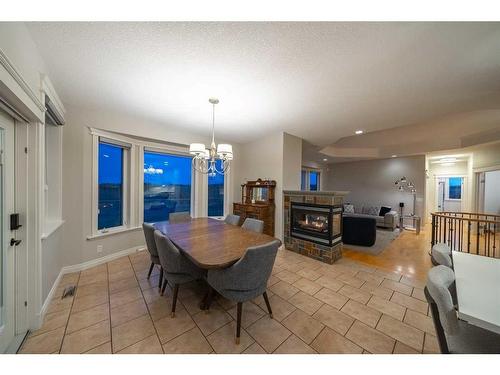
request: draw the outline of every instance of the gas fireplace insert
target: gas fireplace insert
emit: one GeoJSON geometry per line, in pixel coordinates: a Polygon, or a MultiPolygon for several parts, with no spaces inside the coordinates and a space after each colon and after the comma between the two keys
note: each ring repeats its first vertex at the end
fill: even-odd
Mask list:
{"type": "Polygon", "coordinates": [[[291,215],[290,219],[291,227],[291,236],[293,237],[327,246],[331,246],[342,241],[341,240],[342,206],[337,206],[321,205],[306,203],[301,203],[291,202],[291,215]]]}

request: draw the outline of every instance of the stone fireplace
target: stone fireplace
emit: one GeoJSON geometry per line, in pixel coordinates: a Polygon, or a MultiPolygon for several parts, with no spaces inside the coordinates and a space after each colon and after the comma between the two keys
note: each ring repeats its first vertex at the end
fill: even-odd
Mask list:
{"type": "Polygon", "coordinates": [[[287,249],[330,264],[341,257],[342,247],[342,210],[343,198],[348,192],[331,192],[284,191],[284,242],[287,249]]]}

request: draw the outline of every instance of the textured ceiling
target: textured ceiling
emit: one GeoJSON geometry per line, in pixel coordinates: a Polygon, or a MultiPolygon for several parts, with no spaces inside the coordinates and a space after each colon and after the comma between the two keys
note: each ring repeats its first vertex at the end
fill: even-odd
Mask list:
{"type": "Polygon", "coordinates": [[[48,67],[51,78],[63,101],[69,104],[89,108],[97,107],[141,116],[145,118],[192,131],[210,133],[210,115],[209,96],[218,96],[221,101],[216,114],[217,136],[236,142],[255,140],[272,131],[282,130],[303,138],[314,145],[325,146],[330,145],[360,129],[369,132],[413,124],[428,123],[437,118],[465,112],[500,108],[500,24],[496,23],[29,23],[28,27],[48,67]]]}

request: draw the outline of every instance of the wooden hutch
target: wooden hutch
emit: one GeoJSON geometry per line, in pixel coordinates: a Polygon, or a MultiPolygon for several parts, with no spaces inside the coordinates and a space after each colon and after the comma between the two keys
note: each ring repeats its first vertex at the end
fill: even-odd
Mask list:
{"type": "Polygon", "coordinates": [[[242,196],[241,203],[233,203],[233,213],[240,216],[240,226],[246,218],[253,218],[261,220],[264,222],[264,233],[269,235],[274,236],[275,220],[275,195],[276,181],[272,180],[263,180],[259,179],[255,181],[249,181],[246,183],[241,185],[242,191],[242,196]]]}

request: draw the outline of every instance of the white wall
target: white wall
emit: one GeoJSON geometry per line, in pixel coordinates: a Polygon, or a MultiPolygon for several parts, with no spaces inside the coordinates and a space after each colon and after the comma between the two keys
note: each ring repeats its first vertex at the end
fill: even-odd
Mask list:
{"type": "Polygon", "coordinates": [[[300,190],[301,184],[302,151],[302,139],[287,133],[283,133],[283,190],[300,190]]]}
{"type": "Polygon", "coordinates": [[[500,165],[500,143],[494,143],[496,144],[485,145],[476,147],[472,149],[473,153],[473,168],[475,169],[491,167],[500,165]]]}
{"type": "MultiPolygon", "coordinates": [[[[280,238],[282,233],[281,220],[281,214],[283,177],[283,133],[280,132],[271,134],[256,141],[241,145],[241,161],[237,180],[240,185],[247,180],[255,180],[259,178],[275,180],[277,184],[275,198],[276,209],[275,224],[275,236],[280,238]]],[[[241,200],[241,189],[238,200],[241,200]]]]}
{"type": "Polygon", "coordinates": [[[500,215],[500,195],[499,191],[500,187],[500,170],[495,171],[490,171],[485,173],[485,191],[484,208],[484,212],[494,214],[500,215]]]}
{"type": "MultiPolygon", "coordinates": [[[[275,201],[276,208],[275,217],[275,237],[282,239],[283,225],[282,219],[283,211],[283,190],[300,190],[300,174],[302,159],[302,139],[283,132],[280,132],[268,135],[259,140],[241,145],[241,161],[237,175],[237,180],[236,184],[241,184],[248,180],[255,180],[259,178],[275,180],[277,184],[276,188],[275,201]]],[[[241,190],[239,190],[238,196],[234,196],[237,201],[241,201],[241,190]]]]}
{"type": "Polygon", "coordinates": [[[413,194],[406,192],[399,192],[394,183],[398,179],[404,176],[414,183],[417,191],[416,214],[422,216],[424,211],[425,183],[425,156],[415,156],[407,157],[362,161],[333,164],[329,166],[330,171],[327,175],[327,183],[326,190],[338,190],[349,191],[344,202],[350,202],[358,206],[369,205],[376,206],[387,205],[399,212],[399,202],[405,202],[404,214],[412,213],[413,201],[413,194]]]}

